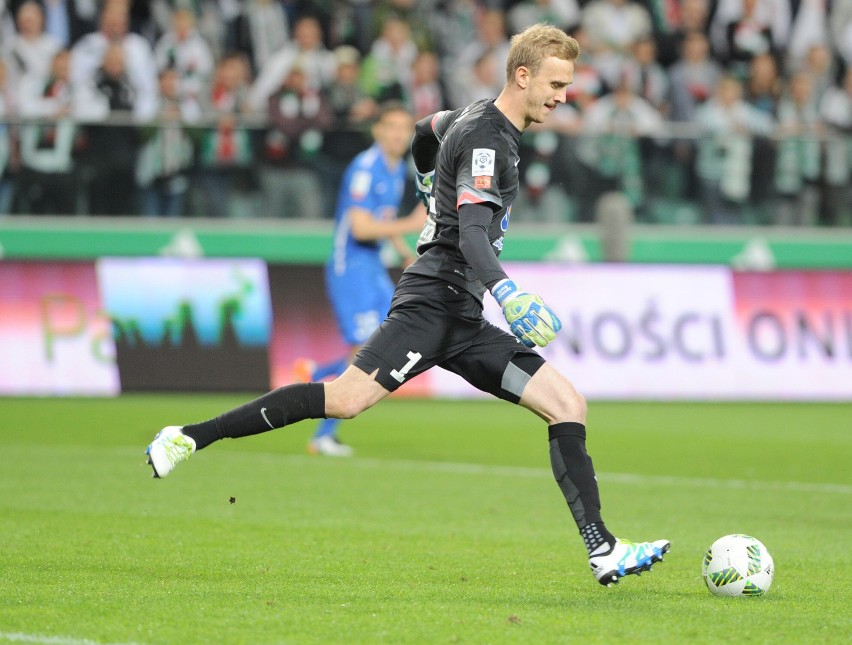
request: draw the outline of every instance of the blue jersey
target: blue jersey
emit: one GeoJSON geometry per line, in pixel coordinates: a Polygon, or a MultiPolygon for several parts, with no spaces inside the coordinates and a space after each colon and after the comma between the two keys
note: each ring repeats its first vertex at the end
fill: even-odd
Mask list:
{"type": "Polygon", "coordinates": [[[354,207],[369,211],[375,220],[390,220],[396,218],[403,194],[406,175],[405,163],[401,162],[389,169],[378,145],[374,145],[356,156],[345,171],[338,197],[332,255],[326,266],[326,283],[329,295],[341,333],[349,344],[358,345],[364,342],[386,316],[392,295],[393,285],[381,259],[382,240],[359,242],[352,235],[349,211],[354,207]]]}
{"type": "Polygon", "coordinates": [[[380,253],[382,241],[358,242],[352,235],[348,213],[349,209],[355,207],[369,211],[375,220],[390,220],[396,218],[406,179],[406,168],[403,162],[398,163],[395,168],[388,168],[378,145],[374,145],[356,156],[345,171],[339,193],[335,215],[335,227],[333,253],[329,263],[335,275],[343,275],[353,266],[382,268],[380,253]]]}

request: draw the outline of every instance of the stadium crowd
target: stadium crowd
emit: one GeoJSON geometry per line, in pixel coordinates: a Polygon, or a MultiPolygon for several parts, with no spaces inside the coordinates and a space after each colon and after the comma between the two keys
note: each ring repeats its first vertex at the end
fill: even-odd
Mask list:
{"type": "Polygon", "coordinates": [[[640,221],[852,226],[852,0],[315,0],[0,0],[0,214],[74,214],[236,217],[251,216],[329,218],[341,173],[353,156],[369,144],[368,125],[383,100],[402,99],[416,118],[500,94],[509,36],[537,21],[551,22],[578,38],[582,52],[567,99],[550,122],[524,138],[523,187],[512,218],[542,221],[590,221],[599,196],[617,190],[631,202],[640,221]]]}

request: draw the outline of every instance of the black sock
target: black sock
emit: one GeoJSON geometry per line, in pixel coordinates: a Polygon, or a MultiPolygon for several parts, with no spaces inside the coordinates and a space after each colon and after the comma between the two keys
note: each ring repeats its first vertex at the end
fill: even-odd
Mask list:
{"type": "Polygon", "coordinates": [[[584,425],[576,422],[566,422],[549,426],[550,459],[554,476],[567,502],[590,554],[605,542],[614,543],[615,539],[605,527],[600,514],[601,504],[593,464],[585,446],[586,432],[584,425]]]}
{"type": "Polygon", "coordinates": [[[299,383],[279,388],[243,405],[210,420],[195,424],[184,426],[182,432],[196,441],[197,451],[222,438],[236,438],[257,434],[288,425],[309,418],[325,418],[325,400],[324,383],[299,383]]]}
{"type": "Polygon", "coordinates": [[[601,555],[609,552],[615,543],[615,539],[606,528],[603,522],[595,522],[584,525],[580,530],[580,533],[589,554],[601,555]],[[601,553],[594,553],[603,545],[608,545],[609,548],[601,549],[601,553]]]}

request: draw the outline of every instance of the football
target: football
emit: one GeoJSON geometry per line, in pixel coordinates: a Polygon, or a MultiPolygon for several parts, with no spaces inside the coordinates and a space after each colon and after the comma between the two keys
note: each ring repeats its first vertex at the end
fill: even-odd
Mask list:
{"type": "Polygon", "coordinates": [[[774,573],[774,564],[773,559],[767,549],[761,541],[751,536],[740,534],[731,534],[717,539],[706,552],[702,564],[702,574],[707,587],[713,594],[723,596],[759,596],[765,594],[772,584],[774,573]]]}

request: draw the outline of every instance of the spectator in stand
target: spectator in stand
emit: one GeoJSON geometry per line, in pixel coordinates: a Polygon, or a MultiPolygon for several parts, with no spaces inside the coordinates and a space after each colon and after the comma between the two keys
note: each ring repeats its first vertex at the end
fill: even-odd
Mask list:
{"type": "MultiPolygon", "coordinates": [[[[763,54],[755,57],[750,63],[750,72],[746,87],[746,101],[754,107],[766,113],[774,119],[777,114],[778,102],[780,98],[782,84],[776,60],[771,54],[763,54]]],[[[752,143],[753,149],[751,189],[750,196],[752,205],[765,209],[767,219],[772,219],[769,211],[773,208],[774,197],[773,182],[768,179],[774,176],[776,160],[776,148],[772,140],[763,136],[754,136],[752,143]]]]}
{"type": "Polygon", "coordinates": [[[831,4],[829,22],[833,45],[837,53],[842,59],[846,68],[852,68],[852,0],[834,0],[831,4]]]}
{"type": "Polygon", "coordinates": [[[838,76],[831,49],[825,44],[816,44],[810,47],[800,67],[790,70],[791,72],[802,71],[810,78],[813,90],[812,95],[814,102],[818,105],[826,92],[833,86],[838,76]]]}
{"type": "Polygon", "coordinates": [[[716,0],[647,0],[654,27],[654,38],[657,45],[657,62],[667,69],[678,61],[683,51],[683,42],[688,34],[693,32],[708,33],[709,27],[710,4],[716,0]]]}
{"type": "Polygon", "coordinates": [[[310,160],[321,149],[323,133],[332,123],[333,115],[326,93],[309,84],[306,71],[297,66],[289,70],[278,90],[267,99],[269,126],[266,134],[264,163],[260,172],[260,180],[266,202],[265,212],[268,217],[319,219],[326,213],[319,173],[310,160]]]}
{"type": "MultiPolygon", "coordinates": [[[[415,0],[378,0],[370,3],[374,5],[371,13],[373,24],[370,31],[373,41],[381,34],[382,27],[390,16],[395,17],[402,20],[410,26],[424,24],[431,11],[434,0],[419,1],[415,0]]],[[[418,49],[431,47],[431,42],[427,31],[417,29],[414,35],[418,49]]]]}
{"type": "Polygon", "coordinates": [[[620,83],[620,75],[622,66],[629,56],[632,45],[638,38],[652,35],[652,25],[650,15],[647,9],[634,0],[592,0],[584,9],[582,24],[588,43],[588,52],[593,55],[595,63],[603,78],[610,87],[614,87],[620,83]]]}
{"type": "MultiPolygon", "coordinates": [[[[722,68],[710,55],[709,41],[706,35],[698,30],[685,35],[682,45],[682,58],[669,69],[670,107],[669,118],[672,123],[681,124],[694,124],[697,108],[712,96],[723,74],[722,68]]],[[[699,194],[699,186],[695,168],[696,150],[695,140],[692,136],[692,130],[674,130],[675,136],[671,150],[676,163],[672,171],[680,174],[685,196],[695,199],[699,194]]]]}
{"type": "Polygon", "coordinates": [[[70,80],[70,51],[61,50],[54,55],[47,79],[30,76],[25,77],[19,89],[20,113],[22,117],[37,119],[38,123],[23,125],[20,129],[20,147],[21,167],[17,184],[16,211],[25,214],[50,214],[69,215],[76,212],[78,191],[75,169],[75,149],[78,138],[78,127],[74,118],[80,107],[70,80]]]}
{"type": "Polygon", "coordinates": [[[781,80],[775,58],[769,54],[763,54],[755,57],[750,62],[746,88],[746,100],[754,107],[770,115],[775,116],[781,89],[781,80]]]}
{"type": "Polygon", "coordinates": [[[566,90],[567,103],[581,113],[592,102],[607,92],[608,87],[595,64],[594,54],[589,53],[587,36],[584,28],[580,27],[571,34],[577,41],[580,47],[581,55],[575,62],[573,83],[566,90]]]}
{"type": "Polygon", "coordinates": [[[581,18],[580,2],[576,0],[520,0],[508,11],[507,20],[511,33],[517,33],[536,23],[543,22],[557,26],[567,32],[579,25],[581,18]]]}
{"type": "Polygon", "coordinates": [[[346,0],[334,2],[333,31],[337,37],[331,40],[335,48],[346,45],[355,47],[360,56],[368,52],[374,37],[374,3],[370,0],[346,0]]]}
{"type": "Polygon", "coordinates": [[[634,93],[627,82],[621,82],[612,93],[604,96],[588,106],[583,116],[583,133],[578,145],[578,157],[589,171],[591,191],[587,191],[590,202],[584,205],[583,212],[594,213],[594,203],[601,194],[611,191],[621,191],[635,208],[643,204],[645,182],[643,171],[646,166],[643,162],[642,138],[658,136],[662,133],[663,119],[659,111],[651,104],[634,93]]]}
{"type": "Polygon", "coordinates": [[[668,77],[665,70],[656,61],[656,44],[653,38],[649,36],[644,36],[636,40],[632,47],[632,57],[626,60],[622,69],[622,82],[627,84],[635,95],[645,100],[653,106],[664,116],[668,114],[668,77]]]}
{"type": "Polygon", "coordinates": [[[744,80],[748,75],[748,68],[752,61],[759,56],[770,55],[775,55],[776,49],[773,37],[770,20],[757,12],[758,0],[742,0],[742,15],[728,23],[726,27],[726,63],[729,70],[744,80]]]}
{"type": "Polygon", "coordinates": [[[441,62],[443,86],[449,88],[452,80],[451,71],[458,63],[462,49],[477,38],[476,29],[477,19],[480,9],[476,0],[437,0],[433,11],[427,13],[426,19],[423,24],[428,26],[428,35],[433,47],[441,62]]]}
{"type": "MultiPolygon", "coordinates": [[[[704,223],[725,224],[744,224],[743,207],[747,204],[751,189],[753,138],[755,134],[768,135],[772,132],[774,125],[772,118],[766,113],[753,107],[742,99],[742,85],[735,76],[728,75],[721,78],[713,97],[696,109],[696,121],[704,134],[699,143],[697,170],[701,183],[704,212],[704,223]]],[[[768,184],[771,175],[759,178],[768,184]]]]}
{"type": "MultiPolygon", "coordinates": [[[[711,47],[716,57],[722,61],[727,61],[731,59],[732,54],[728,37],[729,25],[738,23],[746,14],[745,6],[749,0],[718,0],[712,13],[709,35],[711,42],[711,47]]],[[[791,17],[791,0],[756,0],[752,13],[752,19],[756,28],[761,29],[767,27],[770,31],[771,42],[776,46],[788,42],[791,17]]],[[[760,39],[752,38],[754,30],[750,29],[741,34],[745,44],[752,43],[759,43],[760,39]]]]}
{"type": "Polygon", "coordinates": [[[473,102],[482,99],[492,99],[499,95],[503,84],[495,84],[494,79],[496,71],[500,66],[493,51],[485,51],[475,62],[471,71],[469,80],[459,89],[457,99],[460,105],[468,105],[473,102]]]}
{"type": "Polygon", "coordinates": [[[250,192],[251,185],[253,154],[250,130],[240,126],[240,119],[250,112],[248,96],[251,81],[249,64],[243,54],[229,54],[218,63],[204,109],[207,114],[216,117],[215,125],[205,128],[202,134],[199,153],[198,192],[201,214],[207,217],[225,218],[233,215],[236,195],[250,192]]]}
{"type": "Polygon", "coordinates": [[[298,66],[308,87],[315,90],[327,88],[334,81],[336,70],[336,62],[333,52],[329,51],[323,43],[323,36],[319,21],[311,16],[303,16],[294,24],[293,41],[274,54],[262,68],[251,89],[249,102],[253,110],[261,112],[267,109],[269,97],[281,88],[281,79],[286,78],[293,67],[298,66]]]}
{"type": "Polygon", "coordinates": [[[648,9],[652,25],[652,33],[658,54],[658,62],[665,67],[669,66],[677,59],[679,40],[682,33],[682,17],[683,9],[681,0],[643,0],[644,6],[648,9]]]}
{"type": "Polygon", "coordinates": [[[7,64],[7,73],[12,84],[17,85],[24,76],[30,75],[44,82],[50,74],[51,63],[55,54],[62,48],[62,44],[53,36],[44,32],[44,14],[41,6],[36,1],[28,1],[21,4],[16,13],[17,33],[10,38],[3,41],[0,51],[7,64]]]}
{"type": "Polygon", "coordinates": [[[390,13],[384,20],[379,37],[374,41],[370,51],[362,63],[361,72],[361,83],[363,88],[379,103],[389,100],[404,100],[407,87],[411,85],[412,67],[419,52],[411,36],[411,27],[406,21],[390,13]]]}
{"type": "MultiPolygon", "coordinates": [[[[50,35],[59,43],[60,48],[69,48],[81,37],[97,29],[97,14],[99,5],[103,3],[98,0],[35,0],[43,12],[44,32],[50,35]]],[[[25,4],[34,0],[0,0],[0,14],[2,14],[4,3],[10,14],[14,15],[25,4]]],[[[6,35],[0,27],[0,41],[6,40],[6,35]]],[[[43,64],[50,66],[50,59],[43,64]]]]}
{"type": "Polygon", "coordinates": [[[715,6],[712,0],[681,0],[680,7],[680,25],[678,43],[681,44],[684,37],[688,34],[697,31],[704,34],[709,40],[710,20],[710,14],[711,6],[715,6]]]}
{"type": "MultiPolygon", "coordinates": [[[[175,69],[179,79],[179,90],[181,97],[185,97],[189,103],[198,102],[206,91],[214,68],[214,61],[211,49],[195,27],[195,18],[193,13],[187,9],[179,9],[173,13],[171,29],[160,37],[155,47],[154,52],[157,68],[160,73],[168,69],[175,69]]],[[[164,87],[162,75],[160,81],[160,88],[164,87]]]]}
{"type": "MultiPolygon", "coordinates": [[[[378,113],[379,107],[377,102],[359,85],[361,56],[354,46],[342,45],[335,48],[334,52],[337,63],[337,78],[328,91],[329,104],[333,114],[333,124],[324,135],[320,161],[324,169],[321,175],[324,195],[335,195],[347,165],[357,154],[370,145],[370,125],[378,113]]],[[[334,213],[328,212],[325,214],[331,217],[334,213]]]]}
{"type": "Polygon", "coordinates": [[[446,107],[443,90],[440,80],[440,64],[437,56],[432,51],[422,51],[417,56],[412,66],[411,73],[411,83],[406,92],[408,103],[416,120],[438,112],[446,107]]]}
{"type": "Polygon", "coordinates": [[[698,32],[691,32],[684,37],[682,58],[669,69],[670,107],[670,119],[675,122],[683,122],[688,123],[694,121],[696,108],[707,100],[714,92],[722,75],[722,68],[710,55],[709,42],[705,34],[698,32]]]}
{"type": "MultiPolygon", "coordinates": [[[[152,118],[156,111],[157,81],[156,64],[151,46],[142,36],[128,31],[129,19],[128,6],[125,0],[107,0],[100,15],[99,30],[83,37],[72,49],[71,70],[71,79],[76,86],[91,87],[104,79],[103,68],[107,50],[117,45],[122,49],[122,76],[129,85],[134,96],[133,105],[134,116],[140,119],[152,118]]],[[[118,57],[113,54],[113,65],[118,57]]]]}
{"type": "MultiPolygon", "coordinates": [[[[88,187],[88,206],[90,214],[103,215],[130,215],[138,212],[135,172],[138,137],[137,128],[126,120],[138,112],[141,98],[130,76],[125,60],[125,48],[120,41],[109,44],[101,64],[88,84],[78,89],[84,96],[82,102],[85,107],[85,120],[91,123],[86,127],[87,159],[92,174],[88,187]],[[93,124],[97,122],[105,122],[113,119],[122,122],[109,124],[93,124]]],[[[157,93],[145,98],[147,111],[147,102],[153,100],[154,112],[148,115],[155,116],[157,93]]]]}
{"type": "Polygon", "coordinates": [[[201,116],[201,107],[195,97],[183,94],[180,75],[174,67],[167,67],[160,72],[157,123],[142,128],[140,134],[141,144],[136,165],[136,179],[141,199],[141,213],[147,216],[160,216],[177,217],[185,214],[185,204],[190,182],[189,172],[193,162],[194,142],[186,125],[198,122],[201,116]]]}
{"type": "Polygon", "coordinates": [[[448,66],[450,83],[448,87],[451,108],[461,107],[466,105],[463,100],[466,93],[465,89],[471,81],[473,68],[478,60],[485,54],[491,54],[495,61],[492,84],[501,89],[505,82],[505,63],[508,54],[509,42],[506,31],[505,14],[501,9],[489,9],[482,12],[477,23],[477,36],[473,41],[469,41],[461,51],[457,60],[448,66]]]}
{"type": "Polygon", "coordinates": [[[14,18],[7,5],[7,0],[0,0],[0,41],[4,41],[12,37],[15,33],[14,18]]]}
{"type": "Polygon", "coordinates": [[[247,33],[247,43],[245,48],[249,53],[252,69],[257,70],[262,69],[274,54],[289,44],[290,22],[283,3],[278,0],[247,0],[242,9],[243,31],[247,33]]]}
{"type": "Polygon", "coordinates": [[[786,56],[785,65],[786,69],[793,70],[800,68],[810,49],[815,46],[826,46],[830,41],[828,22],[828,0],[800,0],[793,5],[797,5],[790,32],[790,40],[784,52],[786,56]]]}
{"type": "Polygon", "coordinates": [[[12,165],[13,139],[11,129],[5,120],[15,116],[15,106],[14,102],[16,93],[12,91],[8,78],[6,63],[0,58],[0,217],[9,213],[13,194],[12,165]]]}
{"type": "MultiPolygon", "coordinates": [[[[332,130],[363,130],[377,114],[379,104],[359,85],[361,56],[354,46],[342,45],[334,50],[336,62],[336,78],[328,90],[329,101],[334,115],[334,124],[332,130]]],[[[357,147],[349,150],[352,154],[341,155],[349,158],[364,148],[365,139],[359,135],[357,147]]]]}
{"type": "MultiPolygon", "coordinates": [[[[782,86],[782,81],[775,58],[769,53],[755,56],[750,65],[750,71],[746,84],[745,99],[750,105],[772,117],[776,117],[782,86]]],[[[750,196],[751,204],[769,209],[771,209],[775,200],[773,182],[768,179],[774,176],[776,163],[776,147],[773,141],[763,136],[754,136],[752,142],[752,175],[750,196]]]]}
{"type": "Polygon", "coordinates": [[[826,91],[820,102],[820,114],[828,130],[825,153],[825,180],[824,205],[819,224],[852,226],[852,66],[849,66],[843,78],[842,86],[833,86],[826,91]]]}
{"type": "Polygon", "coordinates": [[[825,128],[820,119],[818,110],[812,98],[812,85],[808,76],[800,72],[791,78],[778,106],[777,153],[775,171],[775,187],[779,196],[773,223],[783,225],[813,225],[817,221],[820,208],[820,183],[822,172],[822,139],[825,134],[825,128]]]}

